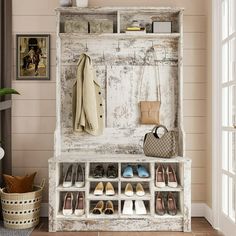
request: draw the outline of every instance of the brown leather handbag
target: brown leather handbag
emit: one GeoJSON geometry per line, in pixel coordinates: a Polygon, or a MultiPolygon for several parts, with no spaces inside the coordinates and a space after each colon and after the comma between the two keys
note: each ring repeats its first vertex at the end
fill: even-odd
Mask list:
{"type": "MultiPolygon", "coordinates": [[[[159,116],[161,103],[161,91],[160,86],[159,69],[158,65],[155,65],[156,89],[157,100],[155,102],[154,100],[150,101],[146,100],[147,101],[140,101],[140,123],[143,124],[160,124],[159,116]]],[[[143,89],[144,71],[146,66],[143,66],[140,74],[141,76],[140,81],[140,89],[139,94],[140,96],[143,89]]],[[[153,50],[154,58],[155,59],[156,57],[155,52],[153,50]]]]}

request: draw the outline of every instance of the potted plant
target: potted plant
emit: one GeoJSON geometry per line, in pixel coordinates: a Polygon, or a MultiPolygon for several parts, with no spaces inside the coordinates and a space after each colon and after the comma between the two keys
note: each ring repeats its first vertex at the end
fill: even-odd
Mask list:
{"type": "MultiPolygon", "coordinates": [[[[0,97],[11,94],[16,94],[20,95],[18,94],[20,93],[15,90],[11,88],[0,88],[0,97]]],[[[11,100],[6,100],[8,101],[4,101],[0,102],[0,111],[3,110],[9,109],[11,106],[11,100]]],[[[5,152],[4,151],[1,146],[0,149],[0,161],[4,156],[5,152]]]]}

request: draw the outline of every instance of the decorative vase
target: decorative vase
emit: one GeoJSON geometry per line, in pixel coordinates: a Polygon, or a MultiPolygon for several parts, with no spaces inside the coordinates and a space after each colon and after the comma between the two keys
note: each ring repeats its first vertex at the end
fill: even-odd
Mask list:
{"type": "Polygon", "coordinates": [[[60,0],[60,6],[65,7],[71,7],[72,5],[72,0],[60,0]]]}
{"type": "Polygon", "coordinates": [[[5,153],[4,149],[1,147],[0,148],[0,160],[4,157],[5,153]]]}
{"type": "Polygon", "coordinates": [[[88,7],[88,0],[76,0],[76,3],[77,7],[88,7]]]}

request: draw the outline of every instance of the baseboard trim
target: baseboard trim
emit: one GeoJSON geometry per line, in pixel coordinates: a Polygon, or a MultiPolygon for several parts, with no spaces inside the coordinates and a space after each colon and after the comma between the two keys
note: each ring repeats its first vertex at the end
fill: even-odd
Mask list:
{"type": "MultiPolygon", "coordinates": [[[[204,217],[212,226],[212,210],[207,204],[203,203],[193,203],[192,206],[192,217],[204,217]]],[[[48,203],[42,203],[41,206],[41,217],[48,217],[48,203]]]]}
{"type": "Polygon", "coordinates": [[[213,217],[212,214],[212,210],[207,204],[203,203],[193,203],[192,206],[192,217],[204,217],[212,226],[213,219],[212,221],[213,217]]]}

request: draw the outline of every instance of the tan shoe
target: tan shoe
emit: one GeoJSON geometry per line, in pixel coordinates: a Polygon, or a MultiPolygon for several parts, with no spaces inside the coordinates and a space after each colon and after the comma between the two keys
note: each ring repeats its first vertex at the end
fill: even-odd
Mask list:
{"type": "Polygon", "coordinates": [[[92,211],[92,213],[98,215],[98,214],[102,214],[104,207],[104,202],[103,201],[99,201],[96,205],[92,211]]]}
{"type": "Polygon", "coordinates": [[[104,212],[104,214],[109,215],[115,214],[114,213],[114,207],[112,201],[107,201],[106,204],[104,212]]]}
{"type": "Polygon", "coordinates": [[[132,185],[129,183],[128,183],[125,188],[125,195],[130,197],[134,195],[132,194],[134,194],[132,185]]]}
{"type": "Polygon", "coordinates": [[[174,170],[170,164],[166,169],[167,177],[167,184],[169,187],[176,188],[178,185],[176,175],[174,170]]]}
{"type": "Polygon", "coordinates": [[[111,196],[115,195],[115,191],[113,186],[109,181],[106,185],[106,189],[105,187],[106,190],[105,195],[110,196],[111,196]]]}
{"type": "Polygon", "coordinates": [[[103,195],[104,187],[103,183],[101,182],[99,182],[96,187],[94,191],[94,195],[98,196],[103,195]]]}
{"type": "Polygon", "coordinates": [[[136,195],[141,197],[142,196],[146,195],[145,194],[145,192],[143,188],[142,184],[138,183],[136,186],[136,195]]]}

